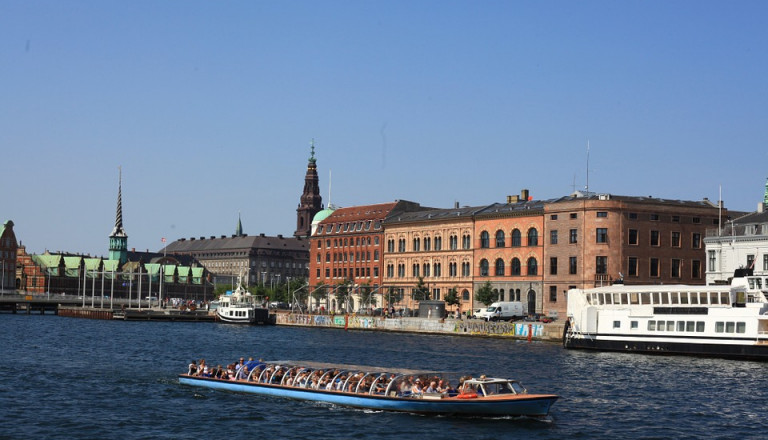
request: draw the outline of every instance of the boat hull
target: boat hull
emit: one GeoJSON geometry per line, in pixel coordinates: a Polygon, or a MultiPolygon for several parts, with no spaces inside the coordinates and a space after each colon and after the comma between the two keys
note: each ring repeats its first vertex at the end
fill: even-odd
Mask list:
{"type": "Polygon", "coordinates": [[[720,343],[709,341],[705,342],[693,340],[683,342],[658,340],[619,338],[609,338],[597,336],[591,337],[577,337],[565,338],[564,348],[609,351],[643,353],[654,354],[685,355],[737,359],[768,360],[768,344],[755,344],[753,340],[749,344],[720,343]]]}
{"type": "Polygon", "coordinates": [[[543,417],[548,415],[551,406],[559,397],[555,395],[519,395],[507,397],[497,396],[471,399],[445,398],[438,399],[395,397],[376,395],[359,394],[291,387],[243,381],[236,381],[180,375],[179,382],[184,385],[204,387],[212,389],[294,399],[329,403],[348,407],[427,414],[444,414],[474,416],[518,416],[543,417]]]}

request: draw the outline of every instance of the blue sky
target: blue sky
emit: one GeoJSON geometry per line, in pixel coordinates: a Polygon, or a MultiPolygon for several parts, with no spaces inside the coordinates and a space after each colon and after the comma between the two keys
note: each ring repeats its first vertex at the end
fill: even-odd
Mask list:
{"type": "Polygon", "coordinates": [[[329,176],[332,172],[331,203],[347,206],[405,199],[436,207],[491,204],[527,188],[536,199],[559,197],[586,186],[586,144],[590,144],[590,191],[690,200],[717,199],[720,184],[726,208],[751,211],[762,198],[768,170],[768,26],[768,3],[757,1],[542,1],[70,1],[1,0],[0,5],[0,219],[14,221],[16,234],[30,252],[65,251],[106,255],[115,213],[119,165],[123,171],[124,224],[131,248],[157,250],[161,240],[234,233],[239,211],[246,234],[293,235],[311,141],[314,137],[323,199],[327,205],[329,176]]]}

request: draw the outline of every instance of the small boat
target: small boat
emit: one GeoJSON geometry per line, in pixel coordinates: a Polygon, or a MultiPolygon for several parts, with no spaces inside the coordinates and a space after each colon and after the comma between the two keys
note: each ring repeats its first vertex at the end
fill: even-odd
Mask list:
{"type": "Polygon", "coordinates": [[[241,283],[241,277],[239,277],[236,289],[220,296],[215,310],[216,316],[219,321],[227,323],[246,324],[254,324],[258,323],[265,324],[269,323],[269,311],[262,303],[261,298],[253,295],[244,288],[241,283]]]}
{"type": "Polygon", "coordinates": [[[735,272],[730,285],[616,285],[591,289],[573,289],[568,292],[568,318],[565,324],[563,342],[565,348],[668,354],[678,354],[745,359],[768,360],[768,276],[754,276],[752,269],[740,269],[735,272]]]}
{"type": "Polygon", "coordinates": [[[415,370],[394,369],[361,366],[289,361],[259,362],[239,369],[233,376],[217,377],[215,373],[206,375],[179,374],[179,384],[222,390],[327,403],[355,408],[441,415],[480,416],[525,416],[538,418],[548,416],[551,405],[560,397],[552,394],[531,394],[517,381],[509,379],[465,376],[451,382],[458,375],[415,370]],[[451,384],[460,385],[454,389],[451,384]]]}

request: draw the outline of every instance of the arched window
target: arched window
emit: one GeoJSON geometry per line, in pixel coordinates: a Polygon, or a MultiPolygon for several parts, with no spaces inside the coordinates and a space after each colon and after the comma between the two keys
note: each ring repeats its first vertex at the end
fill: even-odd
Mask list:
{"type": "Polygon", "coordinates": [[[480,236],[481,244],[481,248],[489,248],[489,235],[487,231],[482,231],[480,236]]]}
{"type": "Polygon", "coordinates": [[[500,289],[499,292],[499,301],[505,301],[505,293],[504,289],[500,289]]]}
{"type": "Polygon", "coordinates": [[[497,248],[501,248],[505,247],[505,235],[504,231],[500,230],[499,229],[496,233],[496,246],[497,248]]]}
{"type": "Polygon", "coordinates": [[[498,258],[495,263],[495,275],[498,276],[504,276],[505,267],[504,260],[500,258],[498,258]]]}
{"type": "Polygon", "coordinates": [[[470,298],[468,290],[467,291],[466,289],[462,291],[462,300],[465,301],[469,301],[470,298]]]}
{"type": "Polygon", "coordinates": [[[538,270],[537,269],[537,261],[534,257],[530,257],[527,261],[527,274],[530,275],[537,275],[538,270]]]}
{"type": "Polygon", "coordinates": [[[530,228],[528,231],[528,246],[538,246],[538,232],[536,228],[530,228]]]}
{"type": "Polygon", "coordinates": [[[483,258],[480,262],[480,276],[488,276],[489,272],[489,265],[488,260],[484,259],[483,258]]]}
{"type": "Polygon", "coordinates": [[[519,259],[517,258],[513,258],[511,264],[511,275],[514,276],[520,276],[521,274],[521,264],[519,259]]]}
{"type": "Polygon", "coordinates": [[[521,233],[518,229],[514,229],[512,232],[511,239],[511,246],[516,247],[522,246],[521,245],[521,233]]]}

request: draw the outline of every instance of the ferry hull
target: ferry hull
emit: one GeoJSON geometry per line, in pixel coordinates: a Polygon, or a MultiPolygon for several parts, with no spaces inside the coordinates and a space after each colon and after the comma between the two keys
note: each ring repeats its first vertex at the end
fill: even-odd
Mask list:
{"type": "Polygon", "coordinates": [[[579,349],[653,354],[702,356],[707,357],[716,357],[734,359],[747,359],[768,361],[768,344],[747,344],[741,345],[730,343],[725,344],[696,342],[685,342],[657,341],[625,339],[607,339],[599,337],[587,338],[573,337],[565,340],[564,347],[570,349],[579,349]]]}
{"type": "Polygon", "coordinates": [[[184,385],[204,387],[212,389],[319,402],[325,402],[338,405],[358,408],[428,414],[444,414],[474,416],[518,416],[543,417],[548,415],[551,406],[559,397],[555,395],[521,395],[496,399],[486,398],[469,399],[447,398],[434,400],[347,393],[332,391],[306,389],[251,382],[234,381],[179,375],[179,382],[184,385]]]}

